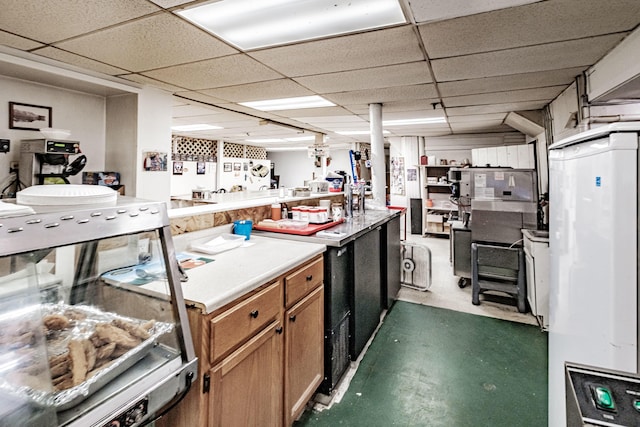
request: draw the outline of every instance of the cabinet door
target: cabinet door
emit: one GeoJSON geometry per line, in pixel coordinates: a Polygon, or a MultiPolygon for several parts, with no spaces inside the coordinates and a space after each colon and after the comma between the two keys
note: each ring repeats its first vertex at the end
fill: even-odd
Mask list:
{"type": "Polygon", "coordinates": [[[224,359],[211,370],[211,390],[209,406],[209,427],[247,427],[282,426],[282,398],[283,394],[282,369],[282,329],[280,321],[276,321],[269,325],[237,350],[224,359]]]}
{"type": "Polygon", "coordinates": [[[306,403],[310,400],[323,379],[324,359],[323,347],[324,337],[323,329],[324,297],[324,288],[320,286],[297,304],[286,312],[285,323],[285,426],[290,426],[297,417],[304,411],[306,403]]]}

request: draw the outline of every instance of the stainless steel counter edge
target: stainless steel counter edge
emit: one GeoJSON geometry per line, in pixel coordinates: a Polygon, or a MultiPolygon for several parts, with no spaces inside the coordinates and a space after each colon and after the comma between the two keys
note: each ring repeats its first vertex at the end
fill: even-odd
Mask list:
{"type": "Polygon", "coordinates": [[[252,235],[247,245],[214,255],[209,255],[190,251],[186,245],[186,250],[181,252],[191,253],[195,256],[212,259],[215,261],[185,271],[190,279],[182,284],[184,298],[187,304],[191,304],[202,309],[204,313],[210,313],[230,302],[263,285],[301,264],[324,252],[326,248],[324,244],[286,241],[260,236],[252,235]]]}
{"type": "Polygon", "coordinates": [[[356,239],[363,234],[372,229],[382,225],[394,218],[401,215],[401,212],[397,210],[369,210],[363,215],[346,220],[344,222],[329,229],[330,231],[343,232],[346,234],[339,238],[330,238],[318,237],[315,235],[306,236],[266,231],[254,231],[254,234],[271,238],[291,240],[295,241],[317,243],[333,247],[340,247],[356,239]]]}

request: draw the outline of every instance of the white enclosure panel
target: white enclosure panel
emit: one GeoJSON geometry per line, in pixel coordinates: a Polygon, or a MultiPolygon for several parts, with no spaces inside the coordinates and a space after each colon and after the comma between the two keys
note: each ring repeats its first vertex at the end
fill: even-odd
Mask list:
{"type": "Polygon", "coordinates": [[[619,133],[550,151],[550,268],[549,325],[549,426],[565,426],[564,362],[572,362],[636,373],[638,350],[637,343],[637,185],[636,181],[637,161],[637,133],[619,133]]]}
{"type": "Polygon", "coordinates": [[[497,166],[503,167],[507,167],[508,165],[508,158],[507,149],[506,145],[501,147],[497,147],[497,166]]]}

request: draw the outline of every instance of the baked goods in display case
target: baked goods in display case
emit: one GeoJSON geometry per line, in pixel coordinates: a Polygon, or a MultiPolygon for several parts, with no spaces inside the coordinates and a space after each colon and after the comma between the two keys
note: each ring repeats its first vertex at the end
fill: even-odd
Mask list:
{"type": "Polygon", "coordinates": [[[137,203],[95,208],[84,206],[78,210],[58,212],[50,209],[21,217],[3,219],[0,235],[0,401],[0,425],[76,426],[107,425],[111,421],[130,420],[133,412],[138,421],[131,426],[153,420],[174,397],[186,394],[197,369],[180,284],[180,275],[173,250],[167,218],[161,204],[141,204],[137,203]]]}

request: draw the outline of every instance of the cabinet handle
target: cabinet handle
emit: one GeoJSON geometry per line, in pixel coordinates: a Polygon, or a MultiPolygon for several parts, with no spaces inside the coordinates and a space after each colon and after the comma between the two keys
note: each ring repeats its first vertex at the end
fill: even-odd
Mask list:
{"type": "Polygon", "coordinates": [[[255,319],[256,318],[258,317],[259,313],[259,311],[257,310],[253,310],[252,312],[251,310],[250,316],[255,319]]]}
{"type": "Polygon", "coordinates": [[[295,322],[296,318],[296,315],[291,315],[289,318],[291,322],[295,322]]]}
{"type": "Polygon", "coordinates": [[[282,334],[283,330],[283,328],[284,327],[280,326],[275,329],[277,330],[275,330],[277,334],[282,334]]]}
{"type": "Polygon", "coordinates": [[[310,281],[314,278],[313,277],[312,275],[308,275],[307,277],[306,275],[306,281],[310,281]]]}

